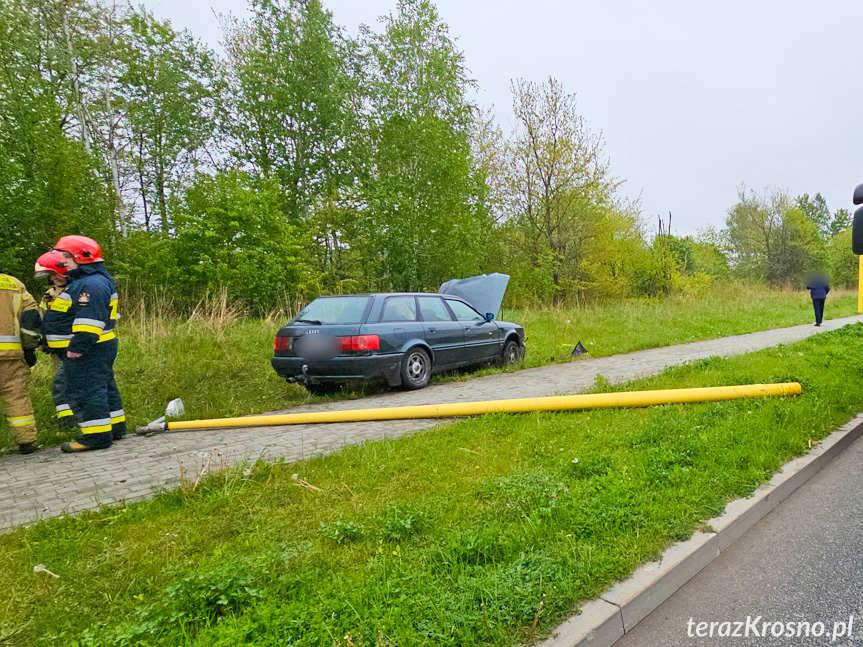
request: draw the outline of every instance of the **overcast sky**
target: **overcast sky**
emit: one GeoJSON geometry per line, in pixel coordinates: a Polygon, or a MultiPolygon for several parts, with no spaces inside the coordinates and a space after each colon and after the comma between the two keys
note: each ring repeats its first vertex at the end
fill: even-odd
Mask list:
{"type": "MultiPolygon", "coordinates": [[[[614,174],[625,180],[624,194],[641,200],[644,214],[652,225],[657,214],[673,213],[673,232],[691,235],[709,224],[720,228],[742,182],[756,188],[781,187],[795,194],[822,192],[832,210],[851,207],[851,193],[863,176],[863,85],[859,82],[863,60],[863,2],[848,0],[726,0],[710,3],[687,0],[437,0],[438,9],[465,54],[467,65],[480,87],[477,103],[492,106],[505,131],[512,125],[510,81],[518,77],[539,82],[553,75],[576,97],[590,129],[603,132],[614,174]]],[[[188,28],[218,51],[221,35],[214,12],[246,16],[246,4],[240,0],[147,0],[143,3],[159,17],[170,19],[176,28],[188,28]]],[[[354,36],[361,22],[377,28],[377,18],[395,8],[395,0],[323,0],[337,22],[354,36]]]]}

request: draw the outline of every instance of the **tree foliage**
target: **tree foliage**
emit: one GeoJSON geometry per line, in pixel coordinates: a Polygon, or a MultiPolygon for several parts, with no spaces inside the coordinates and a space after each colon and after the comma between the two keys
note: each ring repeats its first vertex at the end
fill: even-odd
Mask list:
{"type": "Polygon", "coordinates": [[[818,227],[786,192],[776,189],[757,192],[741,185],[738,196],[740,200],[729,210],[726,222],[731,253],[732,266],[743,276],[776,284],[802,281],[805,272],[818,268],[823,259],[823,243],[820,237],[818,227]]]}
{"type": "MultiPolygon", "coordinates": [[[[88,232],[109,244],[113,235],[106,189],[93,174],[95,163],[82,144],[71,135],[70,116],[66,99],[68,92],[68,74],[61,44],[52,31],[51,21],[57,18],[55,13],[39,13],[34,6],[18,1],[0,3],[0,221],[5,243],[0,250],[0,266],[25,278],[31,274],[34,260],[55,242],[60,235],[73,231],[88,232]]],[[[46,9],[57,9],[52,3],[46,9]]]]}
{"type": "Polygon", "coordinates": [[[433,5],[425,0],[400,0],[396,12],[385,19],[383,34],[373,35],[366,30],[365,55],[365,77],[370,80],[369,136],[373,150],[371,172],[363,187],[368,209],[365,215],[368,234],[380,242],[380,272],[383,276],[382,286],[402,290],[433,289],[451,277],[475,274],[481,266],[488,225],[482,194],[484,187],[473,162],[468,134],[474,108],[465,97],[471,84],[462,58],[433,5]]]}
{"type": "Polygon", "coordinates": [[[742,277],[778,284],[793,283],[808,269],[828,269],[840,284],[854,282],[856,258],[847,250],[849,212],[829,210],[821,193],[792,199],[785,191],[740,189],[739,201],[729,209],[724,230],[693,237],[675,237],[668,226],[649,232],[637,203],[623,199],[600,133],[593,132],[577,109],[576,97],[552,77],[541,83],[515,79],[511,117],[494,118],[471,99],[476,88],[463,54],[431,0],[398,0],[377,28],[362,27],[356,39],[346,34],[320,0],[251,0],[249,18],[223,17],[225,56],[218,56],[187,30],[178,30],[142,8],[96,0],[7,0],[0,4],[0,222],[6,243],[0,251],[0,266],[27,279],[34,260],[64,234],[84,234],[99,240],[126,290],[166,290],[178,305],[187,306],[219,288],[261,312],[328,293],[382,290],[434,290],[445,280],[494,270],[511,274],[510,305],[576,302],[612,297],[651,297],[700,291],[713,280],[742,277]]]}

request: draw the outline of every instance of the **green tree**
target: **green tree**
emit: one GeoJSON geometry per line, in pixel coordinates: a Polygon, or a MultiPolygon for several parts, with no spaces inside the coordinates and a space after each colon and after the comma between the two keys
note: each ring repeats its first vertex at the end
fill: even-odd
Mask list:
{"type": "Polygon", "coordinates": [[[834,237],[841,233],[850,227],[852,223],[852,217],[849,211],[844,208],[839,208],[834,214],[830,226],[830,238],[834,237]]]}
{"type": "Polygon", "coordinates": [[[807,219],[816,225],[821,236],[826,240],[831,238],[851,225],[851,214],[845,209],[839,209],[835,213],[831,213],[824,197],[819,192],[812,197],[805,193],[797,199],[797,207],[803,212],[807,219]]]}
{"type": "Polygon", "coordinates": [[[253,17],[248,21],[225,21],[229,79],[232,89],[226,128],[230,135],[234,154],[251,172],[277,181],[283,193],[282,211],[295,224],[306,222],[317,204],[354,182],[355,168],[352,145],[356,137],[356,82],[351,73],[349,46],[319,0],[254,0],[252,4],[253,17]]]}
{"type": "Polygon", "coordinates": [[[362,189],[369,210],[362,215],[368,236],[381,242],[380,257],[381,281],[396,289],[435,289],[443,280],[477,273],[482,265],[489,224],[484,197],[485,185],[472,157],[469,136],[474,108],[466,97],[471,84],[466,71],[463,54],[456,47],[432,3],[425,0],[399,0],[396,12],[384,18],[384,33],[377,35],[364,29],[364,73],[369,89],[369,110],[367,118],[371,148],[371,172],[362,189]]]}
{"type": "Polygon", "coordinates": [[[382,130],[374,158],[376,177],[367,190],[370,215],[383,254],[382,269],[395,290],[435,289],[444,281],[477,273],[482,263],[488,221],[475,196],[482,190],[473,172],[466,134],[455,131],[450,124],[435,116],[391,118],[382,130]]]}
{"type": "Polygon", "coordinates": [[[174,264],[178,269],[184,284],[202,289],[228,288],[231,295],[262,311],[273,308],[279,303],[290,303],[305,294],[308,268],[302,259],[303,242],[296,228],[287,223],[281,213],[281,190],[274,180],[254,178],[243,172],[233,170],[213,176],[199,175],[188,189],[175,215],[176,237],[173,242],[174,264]]]}
{"type": "Polygon", "coordinates": [[[165,232],[170,227],[169,202],[176,191],[181,187],[183,178],[192,176],[199,165],[214,132],[216,107],[219,100],[220,84],[215,56],[187,31],[177,32],[166,22],[159,21],[144,9],[130,11],[123,21],[125,32],[119,44],[118,57],[122,65],[122,72],[117,79],[119,96],[115,104],[122,113],[132,182],[140,199],[144,225],[147,230],[151,229],[154,211],[158,216],[158,227],[165,232]]]}
{"type": "Polygon", "coordinates": [[[812,197],[805,193],[797,199],[797,208],[802,211],[806,218],[816,226],[822,238],[830,238],[831,230],[832,217],[828,206],[824,197],[818,192],[812,197]]]}
{"type": "Polygon", "coordinates": [[[628,270],[627,263],[634,249],[641,246],[636,204],[628,208],[621,204],[616,194],[619,183],[611,174],[602,138],[590,132],[582,116],[577,113],[575,95],[567,94],[558,80],[550,79],[542,85],[518,80],[513,85],[513,105],[517,126],[504,148],[504,209],[523,232],[519,244],[532,263],[544,267],[550,274],[558,301],[577,295],[595,280],[596,269],[604,267],[608,270],[606,277],[622,277],[628,270]],[[610,258],[598,259],[615,247],[624,255],[610,258]]]}
{"type": "Polygon", "coordinates": [[[38,5],[15,1],[0,4],[0,221],[5,243],[0,251],[0,265],[25,279],[32,275],[33,262],[63,234],[74,232],[87,234],[110,246],[112,230],[111,216],[104,189],[94,174],[95,164],[82,144],[67,137],[71,115],[63,101],[67,92],[62,44],[49,21],[57,18],[57,14],[45,15],[52,5],[40,13],[38,5]]]}
{"type": "Polygon", "coordinates": [[[817,226],[784,191],[773,189],[758,193],[749,189],[744,185],[739,188],[739,201],[729,210],[726,223],[732,265],[742,276],[779,284],[800,280],[804,272],[818,268],[822,261],[824,248],[817,226]]]}
{"type": "Polygon", "coordinates": [[[851,245],[851,230],[847,228],[832,237],[828,242],[826,254],[828,271],[832,285],[836,287],[842,286],[848,288],[856,286],[858,281],[859,265],[859,257],[852,252],[851,245]]]}

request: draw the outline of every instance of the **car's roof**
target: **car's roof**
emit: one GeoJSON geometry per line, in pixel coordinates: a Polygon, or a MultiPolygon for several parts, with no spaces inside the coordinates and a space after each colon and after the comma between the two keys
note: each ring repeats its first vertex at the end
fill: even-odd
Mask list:
{"type": "Polygon", "coordinates": [[[449,298],[464,301],[460,297],[453,295],[446,295],[438,293],[416,292],[389,292],[385,293],[368,293],[354,294],[332,295],[322,295],[316,298],[332,298],[355,297],[377,297],[400,296],[433,296],[449,298]]]}

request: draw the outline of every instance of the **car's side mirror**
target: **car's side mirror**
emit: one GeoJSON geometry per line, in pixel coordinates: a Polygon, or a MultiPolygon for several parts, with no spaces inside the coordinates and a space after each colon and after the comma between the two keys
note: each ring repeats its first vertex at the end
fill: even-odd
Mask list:
{"type": "Polygon", "coordinates": [[[863,184],[859,184],[856,188],[853,195],[853,204],[858,205],[863,204],[863,184]]]}
{"type": "MultiPolygon", "coordinates": [[[[853,218],[852,233],[852,250],[854,254],[863,255],[863,206],[855,211],[853,218]]],[[[855,201],[857,196],[855,190],[855,201]]]]}
{"type": "Polygon", "coordinates": [[[485,320],[490,322],[491,321],[495,318],[495,314],[490,312],[485,314],[485,320]]]}

